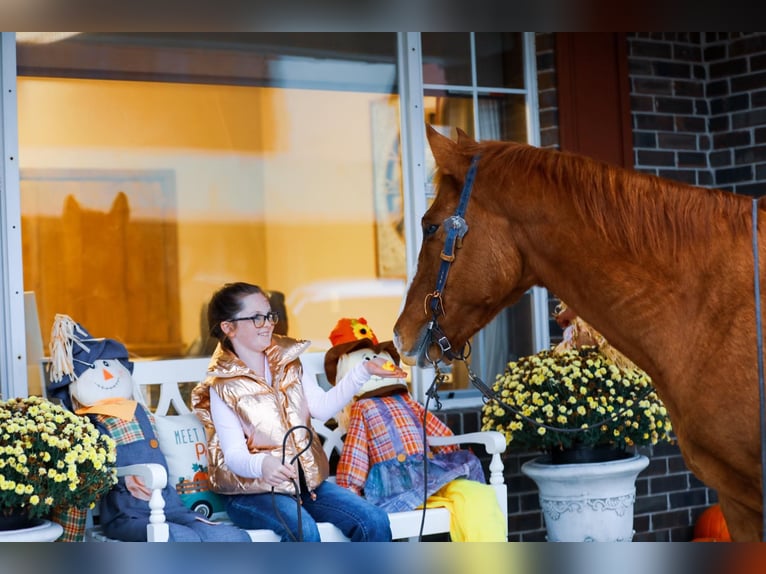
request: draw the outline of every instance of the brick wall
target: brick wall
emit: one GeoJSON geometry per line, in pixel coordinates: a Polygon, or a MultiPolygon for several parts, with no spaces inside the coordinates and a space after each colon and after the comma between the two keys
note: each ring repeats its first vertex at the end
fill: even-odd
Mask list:
{"type": "Polygon", "coordinates": [[[635,158],[637,169],[688,183],[721,188],[737,193],[759,196],[766,190],[766,33],[725,32],[721,33],[636,33],[628,36],[628,46],[635,158]]]}
{"type": "Polygon", "coordinates": [[[539,123],[540,127],[540,147],[551,147],[558,148],[559,141],[558,118],[558,105],[557,82],[555,67],[555,45],[554,34],[536,34],[536,55],[538,90],[539,123]]]}

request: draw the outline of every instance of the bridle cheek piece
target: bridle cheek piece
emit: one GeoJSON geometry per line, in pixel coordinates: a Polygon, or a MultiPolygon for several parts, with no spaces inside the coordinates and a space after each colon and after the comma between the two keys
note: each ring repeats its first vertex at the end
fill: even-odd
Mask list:
{"type": "MultiPolygon", "coordinates": [[[[439,316],[446,316],[443,298],[443,293],[450,267],[455,259],[455,251],[461,247],[463,238],[468,231],[468,226],[464,218],[477,170],[480,155],[475,155],[472,159],[461,194],[459,203],[453,215],[444,220],[443,225],[446,231],[445,243],[440,256],[441,261],[435,289],[425,297],[424,304],[425,315],[432,314],[427,330],[431,343],[435,343],[439,346],[442,356],[452,359],[464,357],[462,352],[458,355],[453,352],[451,344],[438,323],[439,316]]],[[[428,355],[431,344],[429,344],[426,351],[427,359],[434,364],[442,357],[433,360],[428,355]]]]}

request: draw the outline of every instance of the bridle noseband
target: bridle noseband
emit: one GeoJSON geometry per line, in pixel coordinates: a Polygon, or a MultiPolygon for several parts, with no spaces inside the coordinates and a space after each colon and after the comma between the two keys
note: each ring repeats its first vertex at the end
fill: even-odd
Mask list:
{"type": "Polygon", "coordinates": [[[423,305],[427,316],[431,312],[431,320],[428,325],[427,330],[429,341],[425,351],[428,359],[435,364],[439,359],[432,360],[428,355],[430,348],[430,343],[436,343],[440,348],[442,355],[450,359],[457,359],[466,357],[463,349],[458,355],[453,350],[451,344],[437,322],[440,315],[446,315],[442,295],[446,282],[450,267],[455,258],[456,250],[461,247],[463,238],[469,229],[464,217],[476,174],[480,155],[476,154],[472,159],[461,194],[459,202],[453,215],[444,220],[443,224],[447,232],[443,249],[440,255],[441,262],[434,292],[427,294],[423,305]]]}

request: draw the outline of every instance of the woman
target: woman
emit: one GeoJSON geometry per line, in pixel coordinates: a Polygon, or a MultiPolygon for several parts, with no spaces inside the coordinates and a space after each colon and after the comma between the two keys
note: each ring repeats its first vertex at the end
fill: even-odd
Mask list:
{"type": "Polygon", "coordinates": [[[192,391],[192,406],[206,428],[209,451],[209,477],[214,490],[224,495],[227,514],[236,525],[245,529],[267,528],[276,531],[283,540],[320,541],[316,522],[332,522],[352,541],[389,541],[391,534],[387,513],[355,494],[327,480],[329,464],[318,437],[309,431],[311,417],[324,420],[336,415],[371,376],[405,377],[404,371],[397,367],[395,371],[383,368],[384,359],[375,359],[361,364],[329,391],[323,391],[311,376],[303,380],[299,356],[311,343],[272,334],[279,315],[272,312],[266,294],[256,285],[239,282],[225,285],[214,294],[207,310],[211,333],[219,342],[210,364],[207,378],[192,391]]]}

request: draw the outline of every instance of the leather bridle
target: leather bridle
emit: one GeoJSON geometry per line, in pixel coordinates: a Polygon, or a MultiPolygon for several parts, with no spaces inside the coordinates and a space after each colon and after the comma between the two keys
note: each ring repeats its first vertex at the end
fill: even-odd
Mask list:
{"type": "MultiPolygon", "coordinates": [[[[443,294],[451,264],[455,261],[456,251],[461,247],[463,238],[468,231],[468,227],[464,216],[471,193],[478,166],[480,155],[475,155],[472,159],[461,194],[459,202],[453,215],[444,220],[443,225],[446,230],[444,247],[440,255],[441,262],[434,291],[425,296],[424,307],[426,315],[431,314],[431,319],[427,328],[428,342],[425,352],[428,359],[434,366],[441,358],[432,359],[429,355],[432,342],[437,344],[443,356],[449,359],[463,359],[467,356],[465,347],[458,354],[454,351],[449,340],[440,327],[438,322],[439,316],[446,314],[444,309],[443,294]]],[[[470,344],[466,342],[466,348],[470,349],[470,344]]]]}

